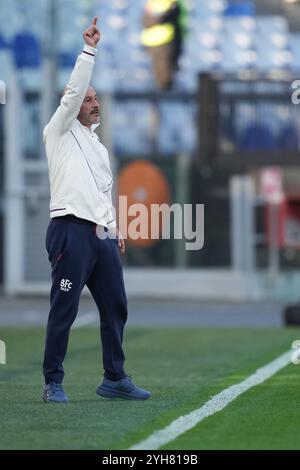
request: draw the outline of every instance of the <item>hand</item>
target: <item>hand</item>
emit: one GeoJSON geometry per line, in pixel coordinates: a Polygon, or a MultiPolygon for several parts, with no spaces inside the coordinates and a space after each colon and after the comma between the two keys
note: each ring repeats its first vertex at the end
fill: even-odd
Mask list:
{"type": "Polygon", "coordinates": [[[92,47],[96,48],[97,45],[100,39],[100,32],[98,28],[97,27],[97,22],[98,18],[94,17],[92,24],[83,34],[83,37],[86,44],[92,47]]]}
{"type": "Polygon", "coordinates": [[[118,246],[121,254],[124,255],[126,249],[125,244],[124,238],[123,237],[118,228],[117,227],[116,232],[118,242],[118,246]]]}

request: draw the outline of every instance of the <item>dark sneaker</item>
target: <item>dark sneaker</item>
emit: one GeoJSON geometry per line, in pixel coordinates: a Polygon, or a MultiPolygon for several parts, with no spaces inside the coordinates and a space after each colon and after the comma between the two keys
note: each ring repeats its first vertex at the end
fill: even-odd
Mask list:
{"type": "Polygon", "coordinates": [[[136,386],[133,382],[130,377],[126,377],[118,381],[112,381],[104,377],[102,384],[97,387],[96,392],[100,396],[108,398],[119,398],[131,400],[144,400],[149,398],[151,394],[150,392],[136,386]]]}
{"type": "Polygon", "coordinates": [[[63,389],[63,388],[62,384],[52,382],[44,386],[44,388],[42,398],[45,402],[64,403],[69,401],[69,400],[63,389]]]}

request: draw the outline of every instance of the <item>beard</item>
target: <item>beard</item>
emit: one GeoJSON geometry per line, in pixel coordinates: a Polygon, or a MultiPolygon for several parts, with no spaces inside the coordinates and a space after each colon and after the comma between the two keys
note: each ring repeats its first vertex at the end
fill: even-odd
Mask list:
{"type": "Polygon", "coordinates": [[[95,122],[99,122],[100,120],[100,114],[98,113],[91,113],[90,118],[91,120],[95,122]]]}

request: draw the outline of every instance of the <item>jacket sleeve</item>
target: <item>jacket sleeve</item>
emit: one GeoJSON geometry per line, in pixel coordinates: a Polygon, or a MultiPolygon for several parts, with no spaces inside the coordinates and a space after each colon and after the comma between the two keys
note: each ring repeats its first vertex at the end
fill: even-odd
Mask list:
{"type": "Polygon", "coordinates": [[[85,44],[82,52],[79,56],[77,60],[64,94],[62,98],[59,106],[46,128],[44,134],[48,134],[50,132],[58,135],[62,135],[68,131],[77,117],[89,86],[95,61],[94,58],[98,50],[85,44]]]}

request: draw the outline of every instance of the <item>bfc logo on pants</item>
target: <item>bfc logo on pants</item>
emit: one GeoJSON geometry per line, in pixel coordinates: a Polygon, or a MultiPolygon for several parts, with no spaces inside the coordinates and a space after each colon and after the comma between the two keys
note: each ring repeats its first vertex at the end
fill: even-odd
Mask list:
{"type": "Polygon", "coordinates": [[[69,292],[71,290],[72,286],[72,282],[71,282],[67,279],[62,279],[60,283],[60,290],[65,292],[69,292]]]}

